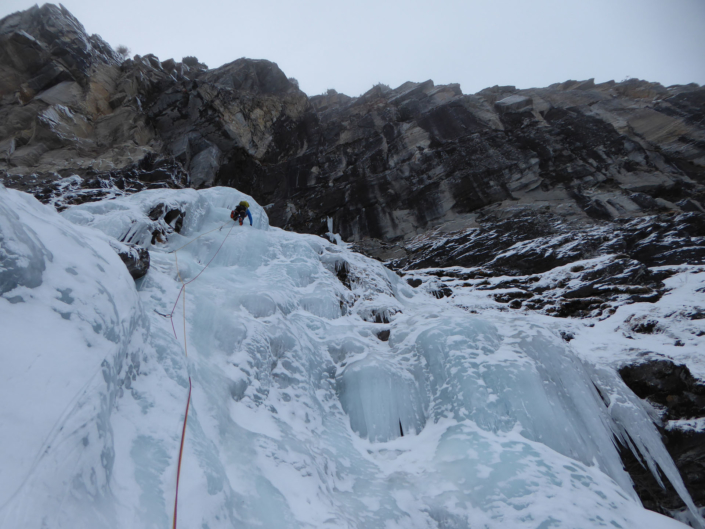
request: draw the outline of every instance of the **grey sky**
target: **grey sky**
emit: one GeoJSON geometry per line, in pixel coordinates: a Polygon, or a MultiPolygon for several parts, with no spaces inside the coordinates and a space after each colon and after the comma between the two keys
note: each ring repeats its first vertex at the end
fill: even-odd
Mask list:
{"type": "MultiPolygon", "coordinates": [[[[350,95],[359,95],[378,82],[395,87],[406,81],[434,80],[438,84],[458,82],[466,94],[497,84],[508,84],[523,88],[543,86],[569,79],[595,78],[596,82],[636,77],[665,84],[705,83],[705,0],[439,0],[435,2],[374,0],[228,0],[172,1],[140,0],[63,0],[63,4],[83,23],[89,33],[98,33],[112,45],[125,44],[136,54],[154,53],[162,60],[194,55],[213,68],[241,57],[268,59],[277,63],[289,77],[298,78],[301,89],[311,96],[332,88],[350,95]]],[[[0,17],[34,4],[31,0],[0,0],[0,17]]]]}

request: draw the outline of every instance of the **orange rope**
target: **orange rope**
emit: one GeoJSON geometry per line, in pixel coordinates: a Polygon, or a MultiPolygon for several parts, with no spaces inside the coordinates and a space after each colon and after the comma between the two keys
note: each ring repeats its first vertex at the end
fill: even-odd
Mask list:
{"type": "MultiPolygon", "coordinates": [[[[226,240],[235,226],[232,226],[221,243],[218,249],[202,270],[192,279],[185,283],[181,277],[178,265],[178,257],[177,252],[204,235],[220,229],[226,224],[224,224],[220,227],[200,235],[174,251],[177,274],[182,286],[173,307],[171,313],[167,316],[170,318],[175,338],[179,340],[174,326],[173,317],[179,299],[183,294],[183,324],[184,348],[185,356],[188,356],[187,350],[186,329],[186,286],[196,280],[212,262],[222,248],[226,240]]],[[[189,374],[189,389],[183,426],[178,460],[174,508],[173,523],[172,529],[176,529],[177,525],[178,494],[179,488],[181,464],[182,460],[187,422],[190,404],[192,389],[192,382],[189,374]]]]}
{"type": "Polygon", "coordinates": [[[181,464],[183,452],[188,415],[191,397],[192,386],[191,382],[191,378],[189,375],[189,390],[182,432],[180,448],[178,461],[176,486],[175,497],[173,521],[173,529],[176,529],[177,525],[177,515],[178,497],[180,474],[181,464]]]}

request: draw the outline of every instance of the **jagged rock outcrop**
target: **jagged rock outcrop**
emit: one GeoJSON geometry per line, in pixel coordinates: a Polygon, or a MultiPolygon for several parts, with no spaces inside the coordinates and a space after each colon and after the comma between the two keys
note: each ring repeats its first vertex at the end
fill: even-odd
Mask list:
{"type": "Polygon", "coordinates": [[[503,217],[490,212],[478,219],[479,227],[448,233],[441,228],[400,243],[384,243],[372,240],[362,241],[356,245],[361,252],[384,257],[391,267],[407,273],[422,269],[425,274],[453,280],[453,287],[488,292],[498,291],[494,298],[514,309],[529,309],[560,317],[602,317],[613,313],[618,306],[628,303],[658,301],[665,290],[662,281],[674,273],[673,266],[683,264],[705,264],[705,216],[701,213],[674,213],[587,223],[574,219],[570,221],[545,209],[537,210],[523,209],[503,217]],[[663,267],[655,272],[651,267],[663,267]]]}
{"type": "Polygon", "coordinates": [[[381,254],[391,261],[393,267],[401,269],[458,266],[468,267],[481,266],[494,270],[494,275],[523,275],[542,272],[576,261],[603,255],[626,254],[647,266],[673,265],[682,263],[705,264],[705,216],[701,213],[677,213],[618,219],[613,222],[583,223],[576,219],[571,222],[545,208],[541,210],[520,210],[508,215],[498,215],[491,211],[478,218],[478,227],[448,233],[439,229],[402,243],[377,244],[365,241],[357,244],[362,251],[381,254]]]}
{"type": "Polygon", "coordinates": [[[309,99],[274,63],[243,58],[212,70],[193,57],[162,61],[151,55],[124,60],[97,36],[89,36],[67,9],[49,4],[5,17],[0,23],[0,147],[5,159],[4,184],[27,191],[58,208],[155,187],[230,185],[250,193],[267,206],[272,224],[295,230],[319,233],[336,232],[366,254],[388,261],[397,269],[480,267],[475,275],[529,277],[577,261],[615,254],[624,268],[605,284],[586,278],[578,291],[541,293],[533,283],[515,279],[516,293],[500,298],[513,306],[578,316],[601,314],[623,299],[659,299],[660,281],[633,271],[652,266],[705,262],[705,90],[695,85],[669,87],[637,80],[603,83],[569,81],[539,89],[518,90],[510,86],[496,86],[472,95],[463,94],[458,85],[435,86],[433,82],[407,83],[393,90],[380,84],[356,99],[332,90],[309,99]]]}
{"type": "Polygon", "coordinates": [[[311,117],[309,100],[273,62],[242,59],[212,71],[192,57],[177,62],[173,60],[159,61],[153,54],[123,61],[99,36],[88,36],[79,22],[64,8],[47,4],[8,16],[0,22],[0,152],[4,162],[3,179],[7,185],[28,191],[57,207],[153,187],[210,186],[244,166],[255,166],[298,154],[305,142],[300,129],[311,117]]]}
{"type": "MultiPolygon", "coordinates": [[[[621,254],[578,261],[565,266],[560,266],[546,272],[526,275],[506,276],[499,273],[491,267],[426,269],[422,275],[426,277],[438,277],[441,282],[432,281],[428,289],[436,297],[449,297],[459,290],[469,289],[478,293],[489,295],[495,301],[515,310],[519,309],[535,311],[562,318],[569,317],[592,318],[607,317],[615,312],[618,306],[639,302],[657,302],[666,291],[663,281],[674,273],[670,270],[653,271],[640,262],[621,254]]],[[[422,281],[412,275],[408,281],[422,281]]]]}
{"type": "Polygon", "coordinates": [[[80,173],[87,169],[105,171],[126,166],[139,160],[150,151],[149,144],[153,136],[136,104],[115,108],[112,96],[120,89],[121,69],[119,56],[98,36],[88,36],[82,26],[65,8],[46,4],[5,17],[0,23],[0,149],[9,173],[21,175],[52,173],[62,176],[80,173]]]}

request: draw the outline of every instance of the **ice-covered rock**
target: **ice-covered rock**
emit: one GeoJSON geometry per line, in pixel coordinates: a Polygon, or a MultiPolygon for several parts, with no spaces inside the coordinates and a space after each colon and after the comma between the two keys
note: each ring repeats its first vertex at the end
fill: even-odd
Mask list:
{"type": "Polygon", "coordinates": [[[26,195],[0,188],[2,243],[19,256],[2,261],[13,277],[30,268],[42,281],[8,283],[0,299],[3,342],[0,398],[15,405],[3,408],[0,438],[0,527],[169,527],[173,504],[178,450],[189,378],[194,382],[180,482],[179,527],[347,527],[351,528],[546,527],[682,527],[680,523],[643,509],[621,464],[612,436],[628,436],[651,469],[659,468],[682,493],[682,483],[650,419],[612,370],[602,371],[577,358],[562,340],[538,323],[498,312],[489,321],[413,287],[378,263],[318,237],[270,229],[265,211],[248,196],[256,225],[239,226],[229,219],[229,210],[246,196],[232,189],[156,191],[70,208],[60,216],[26,195]],[[150,247],[151,269],[136,285],[109,243],[127,237],[150,247]],[[160,204],[183,213],[182,230],[169,232],[166,240],[151,243],[154,208],[160,204]],[[346,286],[338,277],[336,263],[346,261],[352,278],[346,286]],[[381,328],[391,331],[387,342],[377,339],[381,328]]]}

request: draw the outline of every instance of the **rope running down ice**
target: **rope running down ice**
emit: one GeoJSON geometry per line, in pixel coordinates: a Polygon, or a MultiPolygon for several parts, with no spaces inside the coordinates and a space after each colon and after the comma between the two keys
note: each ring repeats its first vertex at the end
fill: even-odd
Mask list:
{"type": "MultiPolygon", "coordinates": [[[[187,349],[186,328],[186,286],[197,279],[213,261],[220,251],[235,225],[233,225],[229,230],[215,253],[201,271],[192,279],[185,282],[181,276],[178,263],[178,251],[179,251],[198,239],[208,234],[221,229],[229,223],[226,222],[219,227],[202,234],[180,247],[169,253],[174,253],[175,257],[175,262],[178,278],[182,285],[171,312],[168,315],[159,313],[161,315],[169,317],[175,338],[178,340],[173,320],[173,316],[180,297],[182,300],[184,349],[186,358],[188,355],[187,349]]],[[[177,519],[178,497],[180,474],[187,422],[190,404],[192,389],[192,384],[190,374],[189,375],[189,389],[184,420],[182,431],[180,447],[177,468],[177,475],[172,529],[176,529],[177,525],[177,519]]]]}

